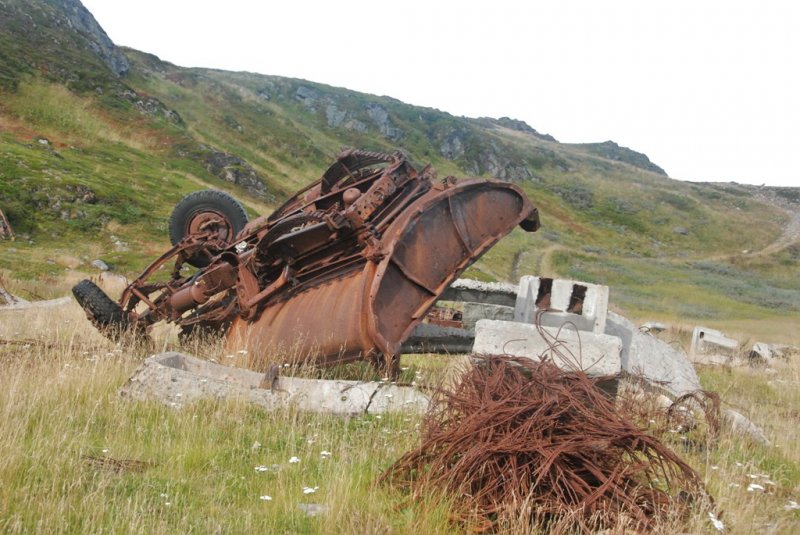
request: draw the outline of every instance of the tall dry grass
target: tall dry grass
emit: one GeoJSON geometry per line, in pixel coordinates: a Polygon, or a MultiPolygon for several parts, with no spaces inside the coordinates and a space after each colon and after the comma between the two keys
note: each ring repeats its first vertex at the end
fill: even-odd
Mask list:
{"type": "MultiPolygon", "coordinates": [[[[266,412],[238,402],[205,402],[185,405],[179,412],[156,403],[129,402],[119,398],[117,391],[150,351],[137,345],[116,346],[96,333],[75,304],[63,308],[20,311],[0,311],[0,341],[0,362],[0,533],[122,532],[163,533],[187,532],[263,533],[448,533],[464,529],[451,523],[447,496],[428,496],[417,502],[390,488],[374,485],[374,479],[392,462],[417,443],[420,417],[408,414],[375,416],[348,419],[290,411],[266,412]],[[322,514],[307,516],[308,505],[321,505],[322,514]],[[295,455],[300,463],[288,462],[295,455]]],[[[763,447],[726,432],[715,442],[689,431],[665,432],[665,437],[704,477],[728,533],[800,533],[800,512],[791,506],[800,500],[800,389],[800,364],[788,361],[781,370],[704,369],[700,372],[705,386],[720,392],[724,399],[766,429],[773,446],[763,447]]],[[[452,361],[442,357],[412,356],[402,361],[409,379],[441,381],[452,361]]],[[[690,533],[715,532],[706,512],[698,511],[682,529],[690,533]]],[[[189,351],[225,362],[219,345],[195,340],[189,351]]],[[[175,332],[164,329],[154,335],[158,350],[175,348],[175,332]]],[[[508,533],[530,533],[528,527],[509,519],[504,525],[508,533]]],[[[676,527],[663,525],[662,533],[673,533],[676,527]]]]}

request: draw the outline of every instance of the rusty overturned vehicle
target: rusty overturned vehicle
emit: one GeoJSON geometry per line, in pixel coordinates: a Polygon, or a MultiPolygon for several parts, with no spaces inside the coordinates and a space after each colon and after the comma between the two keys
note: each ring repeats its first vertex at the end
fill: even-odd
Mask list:
{"type": "Polygon", "coordinates": [[[210,329],[224,333],[226,349],[257,355],[285,351],[302,360],[327,365],[363,359],[396,374],[401,344],[457,276],[518,224],[528,232],[539,228],[538,212],[518,186],[494,180],[438,178],[430,165],[418,171],[399,152],[392,155],[350,149],[343,152],[321,178],[292,197],[272,214],[248,222],[244,209],[235,199],[219,191],[206,190],[190,194],[178,203],[169,222],[172,246],[126,288],[116,303],[88,279],[73,287],[74,295],[96,327],[111,338],[129,330],[145,335],[152,325],[163,320],[180,326],[182,335],[210,329]],[[164,265],[172,267],[169,279],[164,281],[164,265]]]}

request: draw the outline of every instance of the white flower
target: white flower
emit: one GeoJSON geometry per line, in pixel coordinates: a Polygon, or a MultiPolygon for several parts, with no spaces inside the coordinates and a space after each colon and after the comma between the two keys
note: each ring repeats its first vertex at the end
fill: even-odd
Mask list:
{"type": "Polygon", "coordinates": [[[265,472],[269,470],[269,467],[268,467],[264,465],[260,465],[255,467],[255,471],[258,472],[265,472]]]}
{"type": "Polygon", "coordinates": [[[268,495],[262,495],[261,497],[260,495],[260,500],[265,501],[272,501],[272,497],[268,495]]]}
{"type": "Polygon", "coordinates": [[[708,514],[710,521],[715,529],[720,532],[724,532],[725,528],[724,523],[716,517],[716,516],[713,512],[709,512],[708,514]]]}
{"type": "Polygon", "coordinates": [[[762,491],[764,491],[764,487],[761,485],[754,483],[750,483],[747,488],[748,493],[749,492],[753,492],[757,490],[762,491]]]}
{"type": "Polygon", "coordinates": [[[315,493],[318,488],[320,487],[316,486],[314,487],[303,487],[303,493],[306,494],[306,495],[315,493]]]}
{"type": "Polygon", "coordinates": [[[295,464],[300,463],[300,458],[296,457],[297,456],[292,456],[289,460],[288,462],[291,464],[295,464]]]}
{"type": "Polygon", "coordinates": [[[790,511],[791,510],[796,510],[800,509],[800,504],[793,500],[790,500],[788,504],[784,506],[784,510],[790,511]]]}
{"type": "Polygon", "coordinates": [[[168,498],[168,495],[165,493],[161,493],[160,496],[162,498],[168,498]]]}
{"type": "Polygon", "coordinates": [[[109,449],[105,448],[103,450],[102,448],[102,453],[106,454],[109,453],[109,449]]]}
{"type": "Polygon", "coordinates": [[[714,465],[713,465],[709,467],[711,468],[709,469],[714,470],[718,470],[718,466],[714,465]]]}
{"type": "Polygon", "coordinates": [[[328,458],[332,455],[331,452],[323,450],[323,451],[320,452],[321,457],[324,458],[328,458]]]}

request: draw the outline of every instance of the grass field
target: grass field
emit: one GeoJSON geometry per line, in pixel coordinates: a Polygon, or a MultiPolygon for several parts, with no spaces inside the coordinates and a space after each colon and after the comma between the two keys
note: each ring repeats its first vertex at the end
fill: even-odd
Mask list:
{"type": "MultiPolygon", "coordinates": [[[[452,524],[448,496],[431,496],[421,501],[410,501],[403,493],[374,483],[377,476],[404,452],[417,444],[420,416],[407,414],[346,419],[288,411],[267,412],[236,402],[189,403],[178,411],[158,404],[122,400],[116,392],[150,351],[136,346],[117,348],[94,331],[76,304],[60,308],[22,311],[0,311],[0,341],[0,364],[0,533],[88,533],[111,532],[166,533],[452,533],[466,528],[452,524]],[[315,504],[324,506],[325,513],[309,517],[302,508],[315,504]]],[[[703,386],[721,393],[724,402],[746,414],[763,427],[773,444],[767,448],[724,433],[716,445],[703,438],[667,432],[664,436],[705,479],[728,533],[790,533],[800,531],[800,512],[790,504],[800,501],[800,363],[793,361],[774,371],[755,369],[702,369],[703,386]]],[[[458,358],[415,357],[411,363],[426,381],[458,358]]],[[[705,511],[697,511],[681,529],[692,533],[715,532],[705,511]]],[[[173,347],[175,334],[165,330],[155,336],[159,350],[173,347]]],[[[220,357],[219,347],[209,344],[190,348],[195,354],[220,357]]],[[[664,526],[663,533],[674,533],[678,526],[664,526]]],[[[508,532],[522,533],[518,525],[508,532]]]]}

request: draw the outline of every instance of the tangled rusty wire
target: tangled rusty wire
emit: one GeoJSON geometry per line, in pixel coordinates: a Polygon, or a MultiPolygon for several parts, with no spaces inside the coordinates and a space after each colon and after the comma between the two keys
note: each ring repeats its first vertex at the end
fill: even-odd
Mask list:
{"type": "Polygon", "coordinates": [[[612,399],[595,385],[599,381],[579,372],[565,372],[546,360],[541,362],[507,356],[503,357],[480,357],[455,388],[441,391],[424,422],[421,446],[398,459],[381,477],[381,481],[409,490],[416,498],[424,493],[444,491],[454,498],[462,520],[479,517],[487,528],[497,528],[504,518],[523,519],[527,526],[538,525],[553,531],[567,530],[586,531],[621,527],[648,530],[687,512],[688,503],[707,496],[697,473],[657,439],[645,433],[619,413],[612,399]]]}

